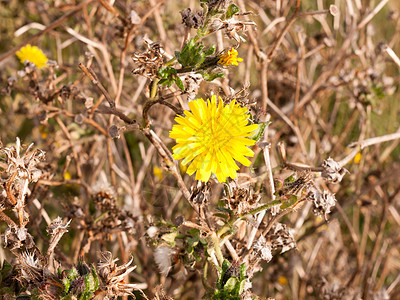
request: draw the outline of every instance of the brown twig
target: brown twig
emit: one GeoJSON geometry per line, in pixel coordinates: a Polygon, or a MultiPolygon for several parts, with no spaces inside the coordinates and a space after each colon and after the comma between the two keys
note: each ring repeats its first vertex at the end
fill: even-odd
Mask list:
{"type": "Polygon", "coordinates": [[[88,68],[81,63],[79,63],[79,67],[92,82],[100,91],[105,97],[109,104],[111,108],[114,108],[115,106],[115,102],[107,91],[99,81],[96,74],[94,72],[91,68],[88,68]]]}
{"type": "Polygon", "coordinates": [[[28,39],[16,46],[12,49],[0,56],[0,62],[12,55],[24,46],[37,40],[38,38],[54,29],[55,28],[59,26],[70,17],[72,16],[84,7],[89,4],[95,0],[85,0],[78,5],[73,9],[49,25],[43,30],[36,34],[32,37],[28,39]]]}

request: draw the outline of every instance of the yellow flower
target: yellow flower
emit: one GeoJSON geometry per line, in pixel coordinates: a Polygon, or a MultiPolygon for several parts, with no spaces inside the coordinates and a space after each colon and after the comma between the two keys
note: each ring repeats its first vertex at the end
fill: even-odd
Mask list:
{"type": "Polygon", "coordinates": [[[238,65],[238,62],[244,61],[242,60],[244,59],[237,57],[238,53],[236,49],[232,48],[232,49],[225,53],[221,55],[218,61],[218,63],[226,66],[233,65],[238,65]]]}
{"type": "Polygon", "coordinates": [[[23,63],[27,60],[36,65],[36,67],[41,68],[45,66],[48,60],[46,56],[42,51],[42,50],[35,46],[32,46],[29,44],[24,47],[21,48],[16,54],[20,61],[23,63]]]}
{"type": "Polygon", "coordinates": [[[288,282],[286,277],[282,276],[280,276],[278,280],[278,283],[282,285],[286,285],[288,282]]]}
{"type": "Polygon", "coordinates": [[[154,176],[158,178],[159,181],[161,181],[163,177],[163,170],[160,168],[156,166],[153,167],[153,172],[154,176]]]}
{"type": "Polygon", "coordinates": [[[236,178],[238,167],[235,160],[246,166],[250,165],[251,162],[244,156],[254,157],[254,152],[247,147],[256,144],[253,140],[246,138],[252,135],[252,132],[258,128],[257,124],[248,125],[248,113],[247,109],[241,107],[233,101],[228,105],[224,105],[220,96],[218,106],[217,103],[217,98],[214,94],[210,100],[205,101],[201,99],[189,102],[190,112],[185,110],[185,116],[178,116],[174,119],[178,124],[174,125],[169,136],[176,140],[177,144],[173,148],[173,153],[174,159],[183,159],[182,165],[186,165],[191,162],[186,172],[190,175],[196,172],[195,180],[200,180],[206,182],[210,179],[211,173],[215,174],[219,182],[224,182],[227,177],[236,178]]]}
{"type": "Polygon", "coordinates": [[[358,152],[355,156],[353,160],[355,164],[359,164],[361,160],[361,156],[362,157],[360,152],[358,152]]]}
{"type": "Polygon", "coordinates": [[[64,178],[65,180],[69,180],[73,177],[71,175],[67,170],[64,175],[64,178]]]}

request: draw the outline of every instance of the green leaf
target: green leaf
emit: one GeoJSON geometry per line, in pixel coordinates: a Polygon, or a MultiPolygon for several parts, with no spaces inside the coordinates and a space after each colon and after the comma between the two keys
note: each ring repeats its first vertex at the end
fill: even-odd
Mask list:
{"type": "Polygon", "coordinates": [[[245,285],[245,280],[241,280],[238,286],[238,292],[237,290],[238,295],[241,295],[243,293],[245,285]]]}
{"type": "Polygon", "coordinates": [[[194,56],[194,57],[191,65],[195,67],[198,67],[199,66],[204,62],[205,56],[204,52],[201,52],[194,56]]]}
{"type": "Polygon", "coordinates": [[[180,89],[183,90],[185,89],[184,85],[182,81],[179,77],[176,77],[176,81],[175,82],[180,89]]]}
{"type": "Polygon", "coordinates": [[[208,74],[208,73],[204,71],[204,72],[199,73],[203,76],[204,80],[208,81],[212,81],[217,78],[224,78],[225,76],[225,74],[223,73],[214,73],[208,74]]]}
{"type": "Polygon", "coordinates": [[[216,49],[216,45],[214,44],[212,44],[209,48],[204,51],[204,54],[207,56],[209,56],[215,53],[216,49]]]}
{"type": "Polygon", "coordinates": [[[240,278],[241,280],[246,278],[247,277],[246,270],[246,264],[244,263],[243,262],[240,266],[239,270],[240,274],[240,278]]]}
{"type": "Polygon", "coordinates": [[[266,128],[271,122],[263,122],[261,123],[257,123],[258,127],[255,131],[253,135],[249,137],[251,139],[257,142],[263,137],[264,133],[264,132],[266,128]]]}
{"type": "Polygon", "coordinates": [[[176,245],[175,244],[175,238],[177,237],[178,233],[174,232],[171,233],[163,234],[161,238],[172,246],[176,245]]]}
{"type": "Polygon", "coordinates": [[[233,15],[239,12],[239,7],[234,4],[232,4],[228,7],[225,17],[226,15],[226,19],[230,19],[233,15]]]}
{"type": "Polygon", "coordinates": [[[175,56],[179,62],[180,55],[180,52],[179,51],[175,51],[175,56]]]}
{"type": "Polygon", "coordinates": [[[226,259],[223,261],[222,268],[223,273],[224,273],[228,270],[231,265],[231,263],[227,260],[226,259]]]}
{"type": "Polygon", "coordinates": [[[281,209],[285,209],[290,207],[297,203],[298,199],[298,197],[294,195],[289,195],[289,199],[284,201],[281,205],[280,207],[281,209]]]}
{"type": "Polygon", "coordinates": [[[232,277],[228,279],[224,286],[224,290],[230,293],[234,291],[235,287],[238,282],[237,283],[237,279],[236,277],[232,277]]]}
{"type": "Polygon", "coordinates": [[[68,273],[67,278],[71,281],[72,281],[79,277],[79,273],[77,269],[74,266],[68,273]]]}
{"type": "Polygon", "coordinates": [[[68,278],[64,278],[62,281],[62,282],[64,286],[64,292],[67,294],[69,292],[70,284],[71,283],[69,279],[68,278]]]}
{"type": "Polygon", "coordinates": [[[297,178],[293,175],[292,175],[288,177],[284,180],[284,183],[291,183],[295,181],[296,179],[297,178]]]}

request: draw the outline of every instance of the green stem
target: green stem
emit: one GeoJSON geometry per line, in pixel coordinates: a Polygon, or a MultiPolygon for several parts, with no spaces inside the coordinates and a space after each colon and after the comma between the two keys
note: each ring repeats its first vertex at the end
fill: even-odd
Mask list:
{"type": "Polygon", "coordinates": [[[154,100],[156,98],[158,86],[158,82],[161,80],[157,78],[155,79],[154,80],[152,84],[150,95],[150,100],[154,100]]]}
{"type": "Polygon", "coordinates": [[[275,200],[268,203],[256,208],[245,213],[240,216],[242,217],[246,217],[244,216],[255,214],[261,211],[272,208],[274,206],[282,203],[281,200],[275,200]]]}
{"type": "Polygon", "coordinates": [[[172,66],[176,61],[177,60],[176,57],[173,57],[173,58],[166,62],[165,63],[164,65],[165,67],[172,66]]]}
{"type": "Polygon", "coordinates": [[[224,260],[224,259],[220,245],[220,243],[217,234],[213,233],[211,237],[212,238],[213,246],[216,256],[221,266],[224,260]]]}

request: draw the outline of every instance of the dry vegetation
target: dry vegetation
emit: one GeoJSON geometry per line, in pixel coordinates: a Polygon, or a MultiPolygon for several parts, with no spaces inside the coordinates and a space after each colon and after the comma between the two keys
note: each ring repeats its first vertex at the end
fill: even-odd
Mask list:
{"type": "Polygon", "coordinates": [[[24,295],[45,299],[78,299],[132,297],[143,299],[400,299],[400,195],[399,100],[400,6],[397,0],[345,0],[180,1],[166,0],[130,1],[85,0],[81,1],[29,1],[3,0],[0,4],[0,229],[2,237],[0,295],[6,299],[24,295]],[[170,155],[176,142],[168,136],[176,116],[188,108],[188,100],[208,98],[216,93],[227,103],[234,99],[249,110],[260,130],[250,167],[241,167],[237,179],[220,183],[213,177],[206,183],[197,182],[170,155]],[[20,63],[15,54],[25,44],[37,45],[50,60],[41,70],[30,62],[20,63]],[[237,66],[221,66],[216,62],[222,53],[236,47],[243,61],[237,66]],[[194,36],[206,46],[203,50],[189,49],[185,58],[182,50],[194,36]],[[214,43],[217,52],[208,51],[199,64],[189,61],[214,43]],[[176,52],[180,52],[180,60],[172,60],[176,52]]]}

